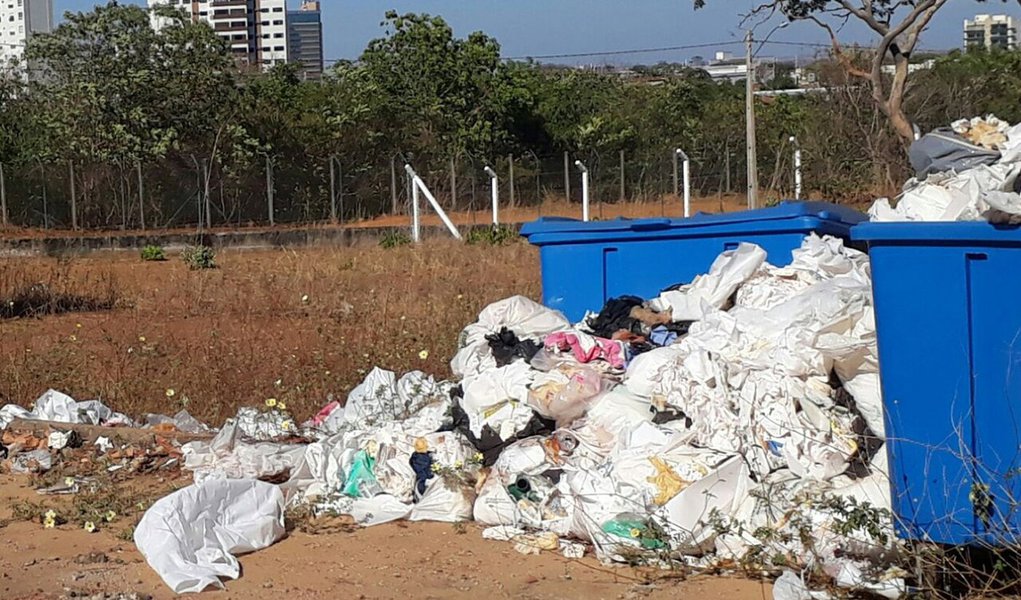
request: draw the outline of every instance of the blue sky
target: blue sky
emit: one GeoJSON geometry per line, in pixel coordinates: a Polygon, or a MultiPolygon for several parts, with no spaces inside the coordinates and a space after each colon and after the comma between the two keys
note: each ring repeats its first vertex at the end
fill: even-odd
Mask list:
{"type": "MultiPolygon", "coordinates": [[[[381,35],[380,21],[388,8],[404,12],[424,12],[443,16],[460,36],[479,29],[497,38],[503,47],[504,57],[533,56],[665,47],[738,41],[742,36],[739,13],[746,12],[756,0],[709,0],[707,8],[696,12],[688,0],[322,0],[326,59],[357,58],[369,40],[381,35]]],[[[952,0],[938,15],[923,38],[922,45],[927,48],[949,49],[961,45],[961,22],[979,12],[1007,13],[1021,19],[1021,8],[1016,1],[980,3],[974,0],[952,0]]],[[[711,57],[713,48],[662,53],[558,60],[554,62],[597,64],[651,63],[660,60],[683,60],[695,54],[711,57]]],[[[823,43],[827,39],[813,24],[800,23],[773,34],[773,40],[823,43]]],[[[786,46],[766,46],[761,54],[780,56],[810,55],[812,50],[786,46]]],[[[61,14],[67,10],[82,10],[95,3],[88,0],[54,0],[55,13],[61,14]]],[[[849,28],[844,37],[864,43],[873,39],[862,28],[849,28]]],[[[742,52],[737,45],[719,49],[742,52]]]]}

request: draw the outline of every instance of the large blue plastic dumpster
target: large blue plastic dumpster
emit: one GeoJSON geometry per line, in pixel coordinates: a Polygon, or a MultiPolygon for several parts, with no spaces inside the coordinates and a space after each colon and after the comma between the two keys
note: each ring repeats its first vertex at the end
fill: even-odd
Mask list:
{"type": "Polygon", "coordinates": [[[893,506],[899,536],[948,544],[1016,543],[1021,525],[1021,374],[1021,229],[968,221],[964,223],[867,223],[854,228],[853,239],[868,242],[871,261],[893,506]]]}
{"type": "Polygon", "coordinates": [[[699,214],[687,219],[657,218],[587,222],[563,218],[543,218],[522,226],[521,234],[540,249],[544,305],[562,311],[572,321],[581,320],[587,310],[599,311],[607,299],[624,295],[634,295],[645,298],[655,297],[663,289],[677,283],[687,282],[707,270],[720,253],[744,242],[756,243],[766,250],[769,262],[780,267],[792,261],[791,251],[800,247],[805,236],[812,232],[848,238],[850,227],[868,218],[857,210],[821,202],[785,202],[775,207],[725,214],[699,214]]]}

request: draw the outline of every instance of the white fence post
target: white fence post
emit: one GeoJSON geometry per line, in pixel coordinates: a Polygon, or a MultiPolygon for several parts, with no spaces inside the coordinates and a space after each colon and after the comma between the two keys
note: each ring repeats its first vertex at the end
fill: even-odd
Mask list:
{"type": "Polygon", "coordinates": [[[459,240],[463,239],[459,231],[450,220],[426,185],[409,164],[404,166],[412,182],[413,218],[413,241],[420,242],[420,221],[419,194],[424,195],[452,235],[459,240]]]}
{"type": "Polygon", "coordinates": [[[691,209],[690,178],[690,159],[681,148],[676,149],[676,154],[682,158],[683,162],[683,214],[686,218],[690,216],[691,209]]]}
{"type": "Polygon", "coordinates": [[[800,146],[795,136],[791,136],[789,141],[793,144],[794,150],[794,168],[795,190],[795,200],[800,200],[802,193],[802,158],[800,146]]]}
{"type": "Polygon", "coordinates": [[[590,213],[589,209],[590,205],[589,190],[589,172],[587,168],[580,160],[576,160],[575,164],[581,173],[582,183],[583,221],[588,222],[590,219],[590,213]]]}
{"type": "Polygon", "coordinates": [[[408,173],[411,182],[412,194],[412,238],[413,242],[417,243],[421,241],[420,223],[420,210],[419,189],[415,182],[417,177],[410,165],[406,165],[406,169],[408,173]]]}
{"type": "Polygon", "coordinates": [[[497,174],[491,167],[487,166],[483,168],[490,177],[491,189],[492,215],[492,221],[493,225],[499,225],[498,211],[499,191],[498,184],[499,186],[497,174]]]}

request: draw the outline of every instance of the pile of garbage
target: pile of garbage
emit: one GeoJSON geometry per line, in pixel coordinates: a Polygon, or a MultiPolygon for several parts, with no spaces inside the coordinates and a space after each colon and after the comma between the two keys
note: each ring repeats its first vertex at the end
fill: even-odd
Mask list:
{"type": "Polygon", "coordinates": [[[986,221],[1002,224],[1021,224],[1021,123],[1013,126],[993,116],[957,120],[948,128],[940,128],[923,136],[912,145],[909,154],[915,176],[904,185],[904,190],[894,208],[887,198],[878,199],[869,212],[872,221],[986,221]]]}
{"type": "MultiPolygon", "coordinates": [[[[240,573],[235,554],[266,547],[284,535],[284,511],[302,505],[321,515],[349,515],[363,527],[400,519],[481,523],[487,539],[507,540],[523,553],[551,551],[577,558],[591,552],[605,562],[805,572],[840,585],[896,597],[905,587],[891,524],[868,257],[834,238],[809,236],[783,269],[768,264],[763,249],[746,243],[719,256],[708,273],[653,298],[617,297],[578,324],[520,295],[490,305],[461,334],[451,368],[457,381],[438,381],[420,371],[399,375],[376,368],[342,402],[330,402],[313,418],[298,426],[280,407],[245,408],[214,434],[179,446],[184,468],[193,473],[195,484],[159,500],[146,513],[133,533],[141,553],[176,593],[200,591],[240,573]]],[[[41,401],[32,412],[5,406],[0,417],[87,419],[130,422],[124,415],[92,416],[86,403],[64,404],[67,416],[41,401]]],[[[149,428],[166,419],[182,429],[206,430],[180,416],[147,419],[149,428]]],[[[802,578],[787,573],[781,590],[795,589],[802,578]]]]}
{"type": "MultiPolygon", "coordinates": [[[[652,298],[618,297],[577,323],[520,295],[490,305],[462,332],[450,367],[457,381],[439,381],[419,371],[401,375],[375,368],[344,402],[330,402],[313,418],[298,426],[281,406],[242,409],[216,432],[183,413],[171,417],[149,415],[137,423],[95,401],[79,402],[51,390],[29,410],[9,405],[0,410],[0,427],[16,418],[193,432],[199,436],[176,450],[195,483],[154,503],[135,529],[134,539],[149,563],[176,593],[200,591],[240,574],[236,554],[267,547],[284,535],[284,511],[306,505],[319,515],[349,515],[364,527],[395,520],[474,521],[486,526],[482,537],[510,541],[520,553],[554,551],[576,559],[591,551],[603,561],[650,565],[798,570],[843,586],[895,597],[905,589],[892,530],[868,257],[836,238],[807,236],[787,268],[770,265],[762,248],[747,243],[721,254],[707,273],[652,298]]],[[[788,573],[780,590],[788,590],[802,579],[788,573]]]]}

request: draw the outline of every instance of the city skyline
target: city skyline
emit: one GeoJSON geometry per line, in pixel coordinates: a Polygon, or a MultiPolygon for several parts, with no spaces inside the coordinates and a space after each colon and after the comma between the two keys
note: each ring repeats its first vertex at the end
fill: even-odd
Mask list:
{"type": "MultiPolygon", "coordinates": [[[[694,55],[711,56],[715,49],[742,51],[738,46],[743,35],[738,12],[744,12],[755,3],[747,0],[710,0],[706,8],[695,12],[691,0],[639,0],[627,3],[611,0],[520,0],[513,2],[446,0],[327,0],[321,4],[325,61],[357,59],[369,40],[385,34],[380,24],[386,11],[423,12],[444,17],[460,37],[479,29],[499,40],[506,58],[593,53],[663,47],[700,46],[704,48],[632,54],[558,58],[547,61],[565,64],[649,64],[661,61],[682,62],[694,55]]],[[[944,6],[922,38],[922,49],[943,50],[962,47],[962,22],[982,13],[1005,14],[1021,19],[1021,8],[1015,3],[960,1],[944,6]]],[[[772,35],[771,40],[826,45],[827,37],[812,23],[796,23],[772,35]]],[[[763,48],[762,54],[789,56],[813,54],[814,48],[776,45],[763,48]]],[[[875,38],[865,28],[850,24],[841,35],[850,42],[868,44],[875,38]]],[[[54,12],[58,22],[65,10],[85,10],[82,0],[54,0],[54,12]]],[[[771,23],[755,30],[763,37],[774,28],[771,23]]],[[[297,9],[298,0],[288,0],[289,9],[297,9]]],[[[131,3],[145,5],[142,0],[131,3]]]]}

